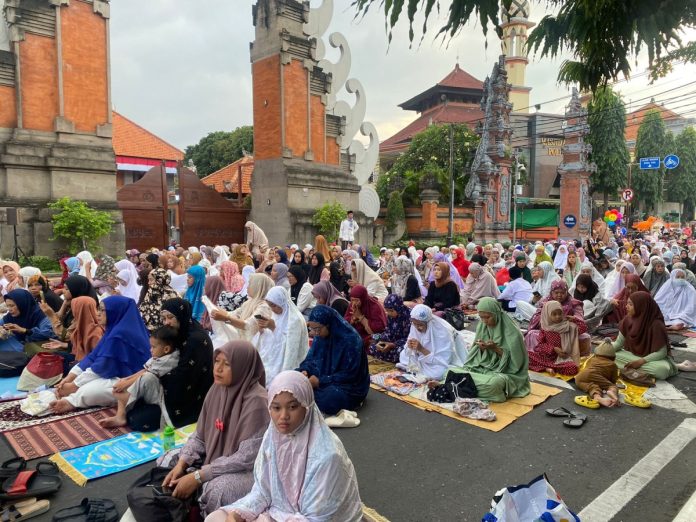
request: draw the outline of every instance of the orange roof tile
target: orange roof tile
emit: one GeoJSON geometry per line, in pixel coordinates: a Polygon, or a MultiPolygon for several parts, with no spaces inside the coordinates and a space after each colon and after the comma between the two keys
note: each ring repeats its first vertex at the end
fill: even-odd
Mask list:
{"type": "Polygon", "coordinates": [[[652,110],[656,110],[660,111],[663,121],[672,121],[681,119],[685,119],[682,116],[664,107],[653,102],[650,102],[644,106],[628,114],[626,118],[626,122],[625,137],[626,141],[631,141],[635,142],[641,124],[647,112],[652,110]]]}
{"type": "Polygon", "coordinates": [[[482,82],[460,68],[458,62],[452,71],[436,85],[448,87],[471,89],[483,89],[483,82],[482,82]]]}
{"type": "Polygon", "coordinates": [[[381,143],[379,152],[399,151],[407,149],[411,141],[415,135],[423,131],[431,124],[466,123],[473,129],[477,123],[483,119],[483,113],[478,106],[453,104],[446,105],[441,105],[434,108],[421,114],[421,116],[397,133],[381,143]]]}
{"type": "Polygon", "coordinates": [[[236,193],[238,189],[238,178],[239,168],[241,165],[242,177],[242,194],[251,194],[251,179],[254,169],[254,163],[253,156],[246,156],[201,179],[202,183],[214,189],[220,193],[236,193]]]}
{"type": "Polygon", "coordinates": [[[183,160],[184,156],[184,152],[168,143],[142,127],[113,110],[113,143],[115,154],[119,156],[124,156],[162,160],[183,160]]]}

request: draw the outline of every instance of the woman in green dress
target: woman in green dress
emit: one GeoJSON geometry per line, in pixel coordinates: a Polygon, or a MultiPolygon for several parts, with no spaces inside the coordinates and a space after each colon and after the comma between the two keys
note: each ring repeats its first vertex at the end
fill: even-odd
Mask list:
{"type": "Polygon", "coordinates": [[[648,292],[638,291],[631,294],[627,301],[626,306],[627,315],[619,325],[619,335],[614,344],[616,351],[616,365],[620,368],[629,368],[638,369],[658,379],[664,380],[677,374],[678,370],[669,354],[669,337],[660,308],[648,292]]]}
{"type": "Polygon", "coordinates": [[[521,332],[512,320],[502,309],[499,303],[494,298],[484,297],[477,304],[480,320],[476,332],[474,343],[470,350],[469,358],[461,370],[470,374],[477,388],[479,399],[492,402],[503,402],[512,397],[525,397],[531,392],[528,371],[528,357],[521,332]]]}

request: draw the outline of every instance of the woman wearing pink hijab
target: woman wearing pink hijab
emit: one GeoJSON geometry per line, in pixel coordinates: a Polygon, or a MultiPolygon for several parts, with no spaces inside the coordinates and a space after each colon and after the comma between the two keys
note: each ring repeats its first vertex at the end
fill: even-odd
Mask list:
{"type": "Polygon", "coordinates": [[[313,388],[306,376],[296,371],[284,371],[277,375],[268,389],[268,407],[271,419],[254,467],[254,485],[250,493],[240,500],[213,513],[206,518],[206,522],[246,521],[269,522],[288,522],[310,520],[339,520],[343,522],[357,522],[362,520],[362,509],[355,472],[342,444],[326,424],[314,401],[313,388]]]}

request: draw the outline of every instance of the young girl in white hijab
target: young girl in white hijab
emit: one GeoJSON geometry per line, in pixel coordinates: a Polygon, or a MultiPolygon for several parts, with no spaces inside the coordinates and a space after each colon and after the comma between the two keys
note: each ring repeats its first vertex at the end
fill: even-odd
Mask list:
{"type": "Polygon", "coordinates": [[[265,435],[254,466],[254,485],[250,493],[238,501],[212,513],[206,518],[206,522],[285,521],[326,521],[359,522],[364,518],[355,470],[341,442],[326,424],[314,401],[314,395],[311,383],[303,374],[293,371],[286,371],[279,374],[269,386],[268,401],[271,422],[265,435]]]}

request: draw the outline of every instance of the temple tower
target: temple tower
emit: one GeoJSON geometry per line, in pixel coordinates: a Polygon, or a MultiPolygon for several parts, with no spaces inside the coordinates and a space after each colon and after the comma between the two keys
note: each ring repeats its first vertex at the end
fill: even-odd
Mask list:
{"type": "Polygon", "coordinates": [[[577,88],[573,88],[571,100],[566,110],[566,126],[564,130],[565,145],[562,147],[563,163],[557,168],[560,175],[560,195],[561,199],[560,212],[560,222],[559,238],[564,239],[580,239],[591,234],[592,212],[592,199],[590,193],[590,176],[596,169],[596,165],[587,159],[592,150],[592,146],[584,140],[589,132],[589,126],[587,120],[587,110],[583,108],[577,88]]]}
{"type": "Polygon", "coordinates": [[[122,251],[124,243],[123,225],[116,201],[116,165],[112,142],[112,120],[110,78],[109,29],[110,5],[108,0],[0,0],[0,157],[0,237],[2,257],[12,254],[12,227],[7,225],[6,209],[18,209],[20,245],[26,254],[53,255],[60,244],[49,241],[53,234],[50,212],[45,205],[64,196],[84,201],[96,208],[110,211],[118,224],[103,244],[113,253],[122,251]]]}
{"type": "Polygon", "coordinates": [[[480,108],[484,111],[484,118],[475,131],[481,137],[471,169],[469,181],[465,189],[465,194],[474,203],[474,230],[477,242],[505,241],[510,239],[512,189],[510,147],[512,131],[510,124],[510,112],[513,106],[509,101],[510,85],[507,81],[507,74],[505,68],[505,57],[501,55],[493,68],[492,74],[484,81],[484,93],[480,108]]]}
{"type": "Polygon", "coordinates": [[[501,44],[502,52],[505,56],[505,67],[509,80],[512,85],[510,92],[510,100],[513,105],[513,112],[529,113],[531,87],[526,87],[526,69],[529,62],[526,47],[528,32],[536,24],[529,21],[530,5],[528,0],[512,0],[510,9],[502,12],[502,22],[501,27],[503,34],[501,44]]]}
{"type": "Polygon", "coordinates": [[[323,59],[325,46],[321,37],[328,27],[333,13],[333,2],[325,1],[320,8],[311,9],[308,1],[286,0],[260,0],[252,7],[256,39],[251,45],[253,86],[254,138],[255,171],[252,180],[252,206],[251,219],[264,230],[273,244],[300,243],[313,243],[315,230],[311,219],[317,207],[336,201],[355,212],[361,227],[357,243],[372,244],[372,226],[379,209],[379,201],[373,189],[364,186],[378,157],[378,141],[374,127],[362,121],[365,110],[365,98],[358,80],[348,79],[350,57],[344,37],[337,33],[331,35],[330,44],[342,51],[342,62],[335,64],[323,59]],[[345,85],[347,91],[356,97],[355,108],[342,101],[336,101],[336,92],[345,85]],[[366,151],[360,142],[351,140],[358,130],[370,136],[371,146],[366,151]]]}

